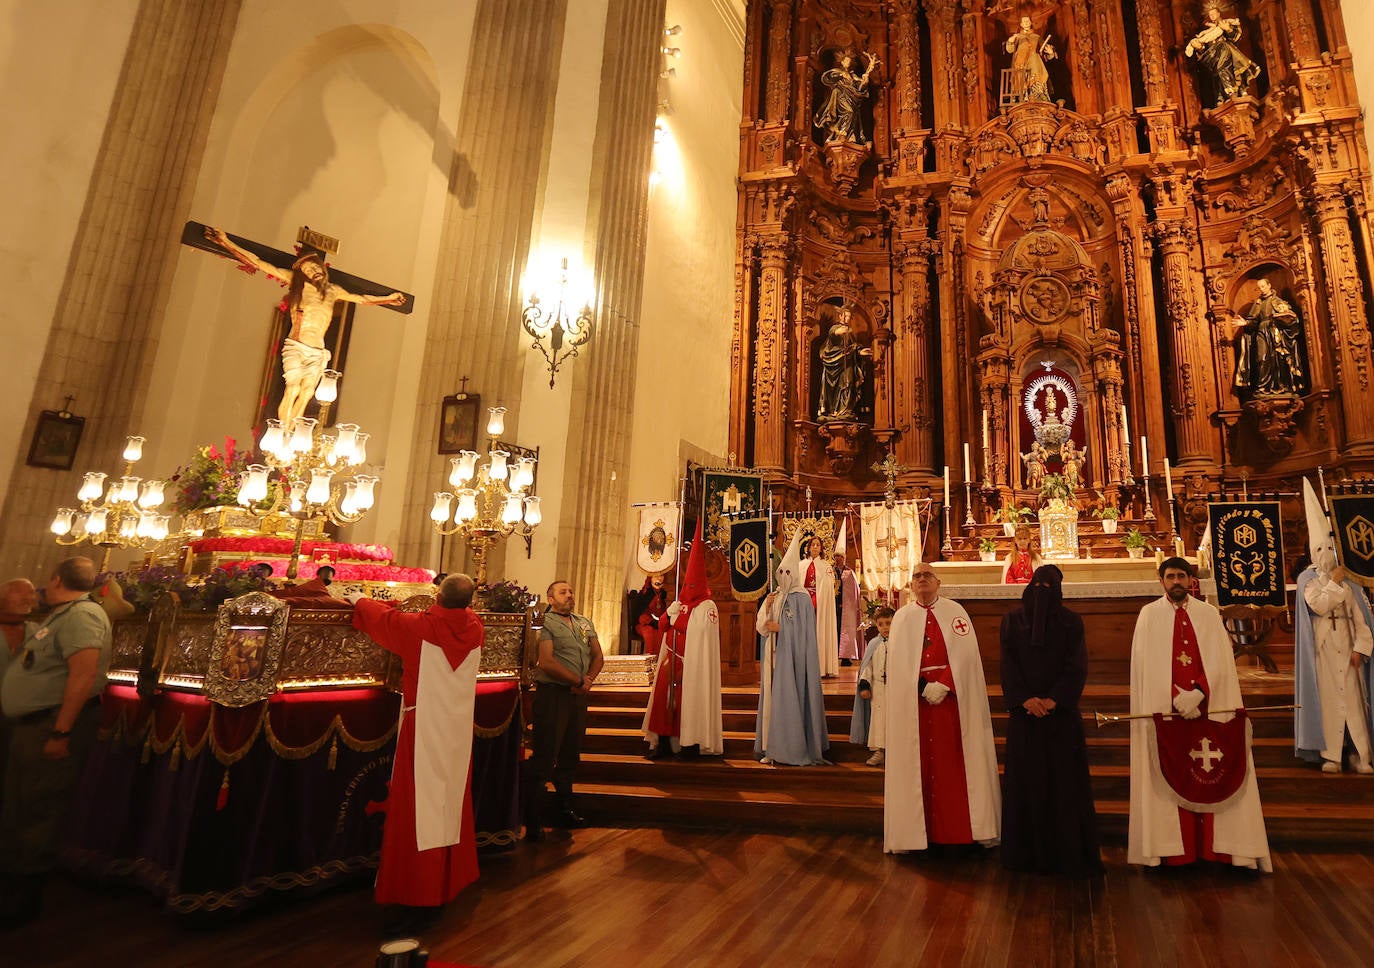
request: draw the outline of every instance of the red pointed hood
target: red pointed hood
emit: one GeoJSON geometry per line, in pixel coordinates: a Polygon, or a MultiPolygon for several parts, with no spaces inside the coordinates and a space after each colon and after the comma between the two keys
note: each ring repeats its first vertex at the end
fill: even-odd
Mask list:
{"type": "Polygon", "coordinates": [[[436,603],[426,613],[427,624],[423,637],[442,649],[452,668],[456,669],[473,649],[481,648],[484,643],[485,630],[480,618],[471,608],[448,609],[436,603]]]}
{"type": "Polygon", "coordinates": [[[689,609],[711,598],[706,576],[704,543],[702,537],[702,524],[698,519],[682,586],[679,595],[679,601],[689,609]]]}

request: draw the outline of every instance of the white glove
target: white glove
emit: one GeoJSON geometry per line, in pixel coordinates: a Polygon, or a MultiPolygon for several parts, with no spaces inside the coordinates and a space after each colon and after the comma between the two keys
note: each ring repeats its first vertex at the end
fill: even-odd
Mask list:
{"type": "Polygon", "coordinates": [[[677,618],[685,608],[680,601],[675,600],[667,608],[666,613],[670,623],[675,622],[677,618]]]}
{"type": "Polygon", "coordinates": [[[923,699],[932,705],[938,705],[945,699],[950,691],[949,687],[939,682],[928,682],[921,694],[923,699]]]}
{"type": "Polygon", "coordinates": [[[1173,708],[1185,719],[1197,719],[1200,715],[1200,706],[1206,695],[1200,690],[1195,688],[1187,691],[1182,691],[1173,699],[1173,708]]]}
{"type": "Polygon", "coordinates": [[[343,598],[351,604],[355,605],[359,600],[369,598],[364,592],[356,590],[352,590],[344,593],[343,598]]]}

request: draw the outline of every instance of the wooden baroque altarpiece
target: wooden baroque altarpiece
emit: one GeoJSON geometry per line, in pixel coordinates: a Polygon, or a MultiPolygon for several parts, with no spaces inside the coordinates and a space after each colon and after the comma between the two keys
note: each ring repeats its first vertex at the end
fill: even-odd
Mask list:
{"type": "Polygon", "coordinates": [[[980,512],[1005,504],[1033,504],[1037,473],[1061,470],[1055,438],[1084,447],[1079,495],[1142,509],[1152,499],[1163,514],[1160,459],[1170,459],[1188,547],[1197,545],[1206,517],[1206,495],[1298,489],[1298,476],[1321,465],[1338,479],[1368,480],[1374,470],[1370,299],[1369,160],[1339,0],[1245,0],[1226,4],[1169,3],[1165,0],[750,0],[743,81],[730,448],[741,464],[765,469],[780,506],[797,508],[810,487],[821,506],[881,493],[884,481],[870,468],[890,451],[906,470],[897,483],[905,495],[942,497],[942,476],[949,465],[955,522],[964,519],[963,442],[970,442],[974,503],[980,512]],[[1069,432],[1048,439],[1049,466],[1032,469],[1044,424],[1069,423],[1069,432]],[[1153,488],[1142,490],[1139,441],[1147,438],[1153,488]]]}

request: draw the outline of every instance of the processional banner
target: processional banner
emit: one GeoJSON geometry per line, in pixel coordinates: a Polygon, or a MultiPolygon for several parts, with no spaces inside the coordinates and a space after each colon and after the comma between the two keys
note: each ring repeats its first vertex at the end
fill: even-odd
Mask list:
{"type": "Polygon", "coordinates": [[[701,480],[703,536],[708,544],[722,551],[729,546],[730,517],[746,516],[766,510],[763,506],[763,480],[762,475],[724,470],[703,470],[701,480]]]}
{"type": "Polygon", "coordinates": [[[769,586],[769,574],[771,567],[768,517],[734,520],[730,521],[728,557],[730,563],[731,591],[737,601],[754,601],[764,595],[769,586]]]}
{"type": "Polygon", "coordinates": [[[1220,502],[1208,504],[1218,607],[1244,606],[1285,610],[1287,606],[1285,590],[1284,559],[1279,502],[1220,502]]]}
{"type": "Polygon", "coordinates": [[[1340,554],[1340,560],[1351,577],[1366,587],[1374,587],[1374,495],[1343,495],[1330,497],[1330,509],[1340,554]]]}
{"type": "Polygon", "coordinates": [[[638,535],[636,542],[636,565],[649,576],[665,573],[675,565],[681,532],[682,508],[677,502],[642,505],[639,509],[638,535]]]}
{"type": "Polygon", "coordinates": [[[1249,721],[1242,708],[1227,722],[1214,721],[1205,715],[1193,720],[1156,714],[1153,718],[1153,734],[1157,755],[1152,759],[1172,799],[1186,809],[1201,812],[1220,812],[1239,793],[1248,773],[1250,737],[1249,721]]]}
{"type": "Polygon", "coordinates": [[[921,555],[922,543],[917,502],[901,502],[889,507],[884,504],[868,504],[859,506],[863,583],[868,592],[886,592],[897,591],[909,585],[912,572],[921,555]]]}

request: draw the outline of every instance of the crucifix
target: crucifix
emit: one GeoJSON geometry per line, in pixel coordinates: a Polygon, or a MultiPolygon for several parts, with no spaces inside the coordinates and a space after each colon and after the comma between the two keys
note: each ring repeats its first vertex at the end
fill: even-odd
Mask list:
{"type": "Polygon", "coordinates": [[[408,315],[413,309],[413,296],[327,266],[327,256],[338,251],[339,241],[304,226],[299,230],[295,255],[250,240],[230,235],[221,229],[192,221],[185,224],[181,244],[235,260],[249,274],[259,272],[289,287],[287,296],[278,307],[272,355],[281,354],[281,369],[270,364],[265,374],[254,427],[262,426],[275,399],[276,414],[288,431],[296,417],[304,416],[325,369],[342,367],[355,304],[380,305],[408,315]]]}

